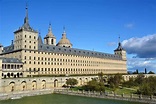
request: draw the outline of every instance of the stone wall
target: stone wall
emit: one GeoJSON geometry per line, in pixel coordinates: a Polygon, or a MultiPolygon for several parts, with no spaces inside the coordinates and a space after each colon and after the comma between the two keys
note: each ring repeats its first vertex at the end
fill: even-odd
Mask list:
{"type": "Polygon", "coordinates": [[[98,76],[75,76],[73,77],[44,77],[28,78],[19,78],[5,79],[1,79],[0,82],[1,83],[0,86],[0,91],[1,93],[5,93],[17,91],[23,91],[30,90],[28,91],[34,90],[49,89],[53,88],[57,88],[61,87],[65,84],[67,79],[72,78],[74,78],[78,80],[78,85],[83,85],[85,84],[92,79],[98,76]]]}

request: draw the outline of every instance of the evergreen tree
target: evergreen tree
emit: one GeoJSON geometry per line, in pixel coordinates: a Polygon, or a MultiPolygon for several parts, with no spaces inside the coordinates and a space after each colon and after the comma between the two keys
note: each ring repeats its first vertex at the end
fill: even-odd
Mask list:
{"type": "Polygon", "coordinates": [[[145,74],[147,74],[147,69],[145,67],[145,74]]]}

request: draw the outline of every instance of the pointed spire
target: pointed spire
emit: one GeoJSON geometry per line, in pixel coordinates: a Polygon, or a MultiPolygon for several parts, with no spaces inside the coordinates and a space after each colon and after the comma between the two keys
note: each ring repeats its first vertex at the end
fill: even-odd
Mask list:
{"type": "Polygon", "coordinates": [[[119,35],[118,39],[119,37],[118,42],[119,44],[120,42],[120,35],[119,35]]]}
{"type": "Polygon", "coordinates": [[[14,43],[13,39],[12,41],[11,39],[11,45],[15,44],[14,43]]]}
{"type": "Polygon", "coordinates": [[[26,2],[26,18],[28,18],[28,4],[26,2]]]}
{"type": "Polygon", "coordinates": [[[118,46],[116,50],[114,51],[118,51],[123,50],[120,40],[120,36],[119,34],[118,41],[118,46]]]}
{"type": "Polygon", "coordinates": [[[28,4],[26,2],[26,9],[25,7],[26,11],[26,15],[24,20],[24,24],[29,24],[28,17],[28,4]]]}
{"type": "Polygon", "coordinates": [[[66,38],[66,35],[65,26],[63,26],[63,31],[62,38],[66,38]]]}
{"type": "Polygon", "coordinates": [[[120,36],[119,34],[118,46],[121,47],[122,47],[120,41],[120,36]]]}
{"type": "Polygon", "coordinates": [[[26,2],[26,9],[25,7],[26,11],[26,14],[24,19],[24,23],[22,27],[20,28],[27,30],[36,31],[32,29],[29,24],[28,13],[28,6],[26,2]]]}
{"type": "Polygon", "coordinates": [[[29,24],[28,11],[28,4],[26,2],[25,10],[26,14],[25,12],[24,23],[19,29],[14,32],[15,33],[19,31],[20,30],[25,30],[33,32],[38,33],[37,31],[32,28],[29,24]]]}
{"type": "Polygon", "coordinates": [[[50,24],[49,22],[49,25],[48,32],[52,32],[51,22],[50,24]]]}
{"type": "Polygon", "coordinates": [[[40,30],[39,33],[38,40],[38,44],[43,44],[42,38],[40,34],[40,30]]]}

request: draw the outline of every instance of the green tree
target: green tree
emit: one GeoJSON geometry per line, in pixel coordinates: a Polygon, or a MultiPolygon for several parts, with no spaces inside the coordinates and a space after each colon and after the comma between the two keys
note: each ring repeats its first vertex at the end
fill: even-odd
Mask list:
{"type": "Polygon", "coordinates": [[[136,85],[141,85],[144,81],[145,76],[142,74],[138,74],[135,80],[136,85]]]}
{"type": "Polygon", "coordinates": [[[140,94],[149,95],[155,95],[156,93],[156,88],[155,84],[156,80],[156,77],[151,76],[147,78],[144,78],[144,81],[139,87],[138,93],[140,94]]]}
{"type": "Polygon", "coordinates": [[[137,92],[138,92],[138,94],[148,95],[152,95],[152,91],[148,83],[143,83],[145,84],[141,84],[137,92]]]}
{"type": "Polygon", "coordinates": [[[77,80],[73,78],[69,78],[66,82],[67,86],[70,85],[72,88],[73,86],[78,84],[78,81],[77,80]]]}
{"type": "Polygon", "coordinates": [[[139,74],[139,72],[137,68],[136,71],[133,72],[133,74],[139,74]]]}
{"type": "Polygon", "coordinates": [[[101,71],[101,73],[98,73],[99,80],[100,82],[104,82],[103,74],[104,75],[101,71]]]}
{"type": "Polygon", "coordinates": [[[133,78],[129,78],[129,80],[122,83],[122,86],[125,87],[130,87],[128,88],[136,86],[135,79],[133,78]]]}
{"type": "Polygon", "coordinates": [[[148,74],[156,74],[154,72],[150,71],[149,70],[148,74]]]}
{"type": "Polygon", "coordinates": [[[147,74],[147,69],[145,67],[145,74],[147,74]]]}
{"type": "Polygon", "coordinates": [[[111,76],[108,80],[108,84],[109,84],[112,89],[113,87],[113,90],[117,90],[115,89],[118,88],[121,83],[123,79],[122,75],[121,74],[117,74],[113,76],[111,76]]]}
{"type": "Polygon", "coordinates": [[[85,84],[82,88],[87,91],[99,91],[102,92],[100,91],[104,92],[105,91],[105,87],[103,82],[100,82],[94,79],[93,80],[88,82],[86,86],[85,84]]]}

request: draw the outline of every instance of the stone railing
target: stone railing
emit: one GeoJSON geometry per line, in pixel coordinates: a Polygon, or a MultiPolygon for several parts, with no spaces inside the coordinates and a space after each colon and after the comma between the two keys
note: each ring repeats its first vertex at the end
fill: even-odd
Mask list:
{"type": "Polygon", "coordinates": [[[13,99],[17,99],[21,98],[25,96],[30,96],[41,95],[53,93],[53,89],[41,89],[43,90],[38,90],[26,91],[22,91],[18,92],[20,91],[16,92],[4,93],[0,93],[0,100],[13,99]]]}
{"type": "Polygon", "coordinates": [[[156,96],[147,96],[143,95],[131,94],[132,95],[123,94],[119,95],[115,93],[103,92],[87,91],[75,91],[67,89],[56,89],[55,88],[54,93],[65,94],[72,95],[85,96],[89,97],[104,98],[110,99],[123,100],[128,101],[141,102],[151,104],[156,104],[156,96]]]}

